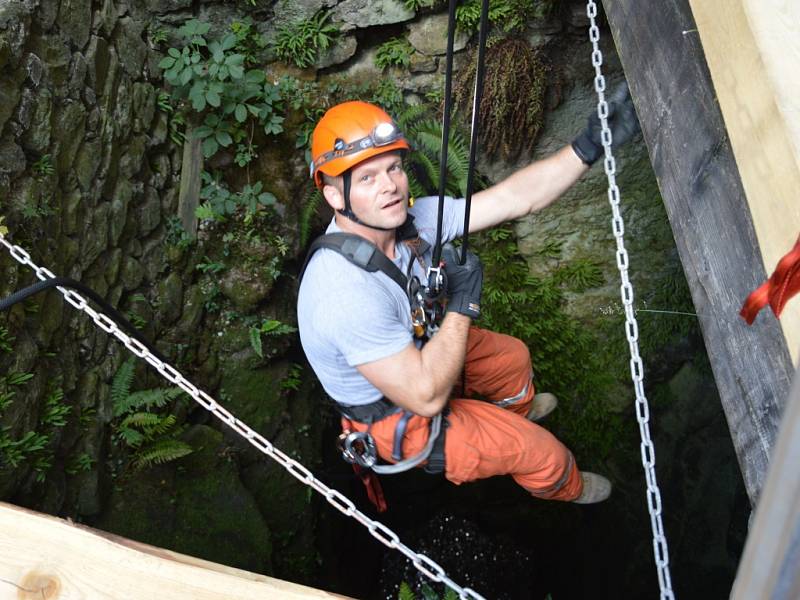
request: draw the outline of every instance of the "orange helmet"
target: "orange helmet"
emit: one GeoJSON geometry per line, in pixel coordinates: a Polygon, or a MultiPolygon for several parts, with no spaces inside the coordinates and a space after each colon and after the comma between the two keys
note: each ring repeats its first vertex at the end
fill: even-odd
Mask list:
{"type": "Polygon", "coordinates": [[[409,146],[402,133],[387,113],[377,106],[361,101],[349,101],[330,108],[319,121],[313,132],[311,174],[318,188],[323,189],[322,173],[333,177],[344,173],[356,165],[374,156],[394,150],[409,150],[409,146]]]}

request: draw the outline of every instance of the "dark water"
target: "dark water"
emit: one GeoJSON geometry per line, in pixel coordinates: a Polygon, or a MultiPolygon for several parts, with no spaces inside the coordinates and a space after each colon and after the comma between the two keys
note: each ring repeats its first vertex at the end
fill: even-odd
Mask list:
{"type": "MultiPolygon", "coordinates": [[[[616,481],[611,500],[591,507],[533,499],[507,476],[456,486],[442,478],[415,471],[382,479],[389,510],[379,516],[367,500],[361,484],[350,476],[349,467],[331,454],[328,470],[333,485],[355,500],[361,510],[392,528],[409,547],[437,561],[457,584],[471,588],[487,598],[516,600],[606,598],[659,598],[643,475],[629,475],[629,480],[616,481]]],[[[728,598],[743,544],[749,505],[740,479],[708,472],[703,479],[729,506],[723,523],[710,522],[701,509],[696,510],[683,504],[687,486],[693,488],[697,485],[683,477],[669,482],[675,489],[662,485],[665,509],[664,525],[670,542],[672,581],[678,599],[728,598]]],[[[321,505],[319,533],[321,561],[319,586],[323,588],[362,599],[394,599],[403,580],[422,596],[422,585],[428,582],[401,553],[385,548],[355,521],[338,514],[335,510],[321,505]]],[[[432,585],[442,595],[442,585],[432,585]]]]}

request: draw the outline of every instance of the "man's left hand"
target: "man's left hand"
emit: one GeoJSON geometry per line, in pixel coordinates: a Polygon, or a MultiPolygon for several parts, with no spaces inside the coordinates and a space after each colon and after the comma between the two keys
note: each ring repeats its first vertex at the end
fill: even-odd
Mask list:
{"type": "MultiPolygon", "coordinates": [[[[640,129],[628,88],[627,83],[623,82],[614,91],[608,99],[608,115],[607,120],[612,136],[612,149],[616,149],[630,140],[640,129]]],[[[572,148],[581,160],[587,165],[591,165],[604,155],[604,150],[601,136],[602,130],[602,125],[596,110],[589,117],[587,126],[584,130],[572,143],[572,148]]]]}

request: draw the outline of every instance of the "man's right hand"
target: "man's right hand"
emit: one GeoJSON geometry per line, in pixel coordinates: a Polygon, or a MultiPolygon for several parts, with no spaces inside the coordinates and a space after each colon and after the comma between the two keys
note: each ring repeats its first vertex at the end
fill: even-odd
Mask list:
{"type": "Polygon", "coordinates": [[[464,265],[459,264],[460,252],[450,244],[446,244],[442,250],[442,258],[444,262],[444,269],[447,280],[447,291],[448,297],[447,312],[454,311],[474,319],[480,317],[480,305],[483,276],[482,266],[479,259],[474,253],[467,251],[464,265]]]}

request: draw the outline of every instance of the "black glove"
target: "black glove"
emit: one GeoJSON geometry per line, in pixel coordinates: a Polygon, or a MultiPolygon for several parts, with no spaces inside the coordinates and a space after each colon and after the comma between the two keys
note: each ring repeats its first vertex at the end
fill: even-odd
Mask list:
{"type": "MultiPolygon", "coordinates": [[[[628,88],[627,83],[622,82],[614,91],[608,99],[608,123],[612,136],[612,149],[616,149],[631,139],[640,129],[628,88]]],[[[586,128],[572,143],[572,147],[580,159],[587,165],[591,165],[605,154],[601,138],[602,125],[595,109],[588,119],[588,124],[586,128]]]]}
{"type": "Polygon", "coordinates": [[[442,250],[442,258],[444,262],[444,271],[446,276],[448,300],[447,310],[457,312],[476,320],[480,315],[480,304],[483,276],[482,266],[479,259],[474,253],[467,251],[465,263],[459,266],[460,251],[450,244],[446,244],[442,250]]]}

